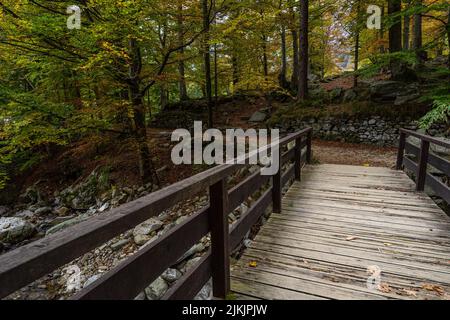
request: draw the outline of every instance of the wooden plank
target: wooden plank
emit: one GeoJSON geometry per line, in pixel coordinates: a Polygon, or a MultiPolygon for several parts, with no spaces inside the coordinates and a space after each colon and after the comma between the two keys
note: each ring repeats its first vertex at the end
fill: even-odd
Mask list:
{"type": "Polygon", "coordinates": [[[255,297],[259,299],[270,300],[326,300],[326,299],[294,290],[291,290],[276,286],[269,285],[253,281],[236,277],[233,276],[231,280],[232,288],[233,292],[250,296],[255,297]]]}

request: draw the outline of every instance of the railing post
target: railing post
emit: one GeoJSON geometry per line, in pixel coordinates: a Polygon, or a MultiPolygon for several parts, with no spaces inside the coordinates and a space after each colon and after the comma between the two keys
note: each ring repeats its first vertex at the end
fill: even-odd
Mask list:
{"type": "Polygon", "coordinates": [[[278,172],[272,177],[273,182],[272,184],[273,206],[273,212],[276,213],[281,213],[282,201],[282,172],[281,153],[281,146],[277,149],[280,154],[280,164],[278,172]]]}
{"type": "Polygon", "coordinates": [[[307,136],[307,145],[306,162],[307,164],[311,164],[312,160],[312,143],[313,131],[311,130],[309,130],[307,136]]]}
{"type": "Polygon", "coordinates": [[[301,137],[296,139],[295,150],[295,178],[297,181],[301,181],[301,172],[302,166],[301,159],[302,143],[302,139],[301,137]]]}
{"type": "Polygon", "coordinates": [[[400,137],[398,153],[397,157],[396,170],[401,170],[403,165],[403,161],[404,153],[406,145],[406,133],[402,131],[400,133],[400,137]]]}
{"type": "Polygon", "coordinates": [[[211,252],[212,270],[213,292],[214,297],[225,299],[230,290],[230,257],[229,236],[228,211],[228,194],[225,181],[223,178],[222,180],[211,186],[209,191],[210,193],[210,209],[209,218],[211,234],[211,252]]]}
{"type": "Polygon", "coordinates": [[[417,181],[416,190],[419,191],[424,191],[425,187],[426,178],[427,172],[428,161],[430,142],[428,141],[422,140],[421,143],[421,147],[418,166],[418,170],[417,181]]]}

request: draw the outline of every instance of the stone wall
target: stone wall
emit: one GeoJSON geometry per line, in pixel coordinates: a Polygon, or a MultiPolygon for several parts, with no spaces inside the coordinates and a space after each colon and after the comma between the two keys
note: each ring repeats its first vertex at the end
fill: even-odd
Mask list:
{"type": "MultiPolygon", "coordinates": [[[[292,120],[275,126],[283,131],[293,131],[310,126],[314,128],[314,136],[317,138],[347,142],[371,144],[383,146],[397,146],[399,137],[399,129],[404,128],[412,130],[419,130],[418,122],[413,119],[400,119],[384,118],[380,116],[373,116],[365,118],[339,117],[329,117],[292,120]]],[[[431,135],[439,135],[445,132],[449,125],[436,125],[426,132],[431,135]]]]}

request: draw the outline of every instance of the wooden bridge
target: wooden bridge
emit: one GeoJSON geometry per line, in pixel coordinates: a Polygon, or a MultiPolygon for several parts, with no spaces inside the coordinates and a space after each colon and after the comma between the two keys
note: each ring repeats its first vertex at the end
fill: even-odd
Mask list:
{"type": "Polygon", "coordinates": [[[211,277],[215,298],[226,298],[231,292],[237,299],[447,299],[450,292],[450,219],[423,191],[427,185],[446,201],[450,203],[450,188],[426,169],[431,165],[448,177],[450,173],[450,162],[428,151],[433,144],[450,149],[450,144],[433,138],[405,130],[401,131],[397,169],[326,165],[310,165],[312,150],[312,129],[306,129],[283,138],[280,142],[280,156],[284,169],[272,177],[256,172],[237,185],[229,189],[226,180],[241,165],[224,165],[216,167],[89,220],[0,256],[0,298],[3,298],[137,225],[195,194],[209,189],[210,204],[135,254],[74,296],[73,299],[133,299],[205,235],[211,234],[211,249],[169,289],[162,299],[192,299],[211,277]],[[248,232],[260,219],[271,205],[273,214],[237,263],[230,266],[230,252],[240,245],[248,232]],[[241,218],[230,227],[227,215],[250,197],[258,198],[241,218]],[[413,136],[421,140],[420,148],[407,142],[407,136],[413,136]],[[401,170],[404,166],[417,177],[415,183],[401,170]],[[289,186],[287,193],[282,195],[283,187],[289,186]]]}

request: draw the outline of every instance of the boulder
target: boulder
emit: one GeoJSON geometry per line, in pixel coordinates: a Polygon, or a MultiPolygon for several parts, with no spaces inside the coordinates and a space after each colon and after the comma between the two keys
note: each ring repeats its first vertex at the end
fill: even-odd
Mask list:
{"type": "Polygon", "coordinates": [[[41,207],[36,210],[35,211],[34,213],[39,216],[42,215],[46,215],[44,214],[51,213],[53,208],[45,206],[47,207],[41,207]]]}
{"type": "Polygon", "coordinates": [[[34,226],[30,223],[20,218],[14,217],[4,217],[0,219],[0,241],[14,244],[22,241],[28,238],[34,234],[36,230],[34,226]]]}
{"type": "Polygon", "coordinates": [[[134,228],[133,233],[134,240],[137,245],[142,245],[144,244],[152,238],[152,233],[162,228],[163,227],[163,223],[159,220],[152,218],[134,228]]]}
{"type": "Polygon", "coordinates": [[[212,300],[212,282],[213,281],[209,280],[196,296],[194,299],[195,300],[212,300]]]}
{"type": "Polygon", "coordinates": [[[395,101],[398,97],[411,95],[419,93],[419,88],[417,83],[410,84],[406,84],[402,82],[396,81],[378,81],[371,84],[370,91],[371,95],[371,99],[376,102],[390,102],[395,101]]]}
{"type": "Polygon", "coordinates": [[[181,278],[182,274],[179,270],[171,268],[168,268],[161,276],[162,278],[169,283],[172,283],[181,278]]]}
{"type": "Polygon", "coordinates": [[[9,208],[5,206],[0,206],[0,217],[7,215],[9,211],[9,208]]]}
{"type": "Polygon", "coordinates": [[[345,91],[343,99],[343,102],[351,102],[357,99],[358,96],[354,89],[350,89],[345,91]]]}
{"type": "Polygon", "coordinates": [[[98,274],[94,275],[87,279],[83,285],[83,288],[86,288],[87,287],[96,281],[101,278],[102,274],[98,274]]]}
{"type": "Polygon", "coordinates": [[[394,105],[399,106],[403,105],[409,102],[411,102],[420,98],[420,94],[416,93],[416,94],[407,95],[403,96],[398,96],[395,101],[394,104],[394,105]]]}
{"type": "Polygon", "coordinates": [[[63,222],[58,224],[55,226],[47,230],[46,235],[49,235],[57,232],[77,224],[88,219],[89,217],[86,213],[85,215],[81,215],[77,217],[63,222]]]}
{"type": "Polygon", "coordinates": [[[249,122],[258,123],[263,122],[267,119],[268,115],[264,112],[260,111],[256,111],[250,118],[249,122]]]}
{"type": "Polygon", "coordinates": [[[152,284],[145,289],[145,292],[147,299],[152,300],[158,300],[165,294],[168,289],[168,285],[164,279],[160,277],[158,277],[152,284]]]}

